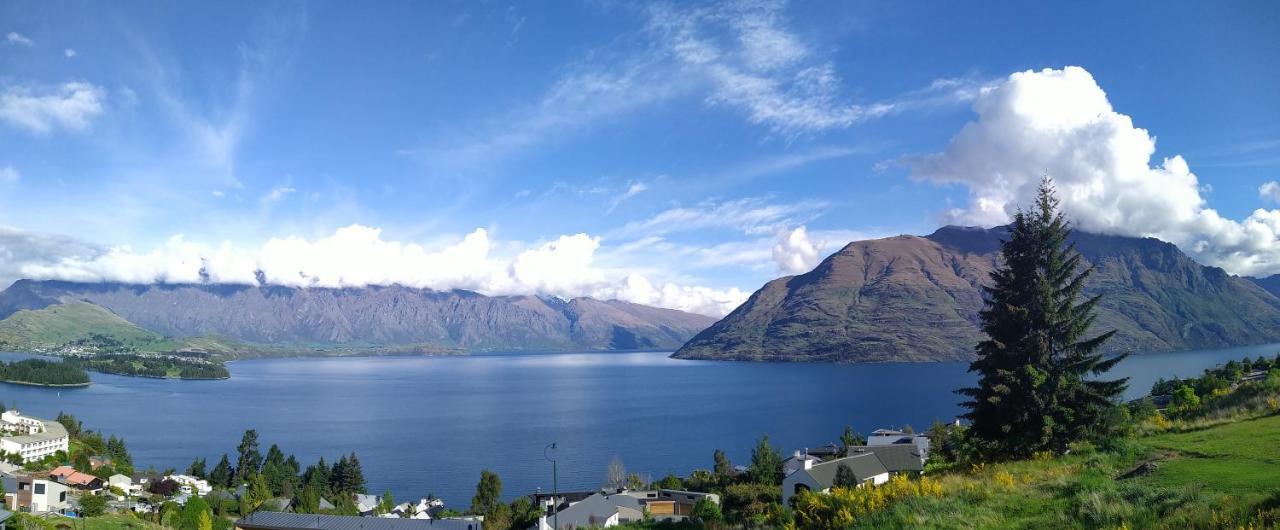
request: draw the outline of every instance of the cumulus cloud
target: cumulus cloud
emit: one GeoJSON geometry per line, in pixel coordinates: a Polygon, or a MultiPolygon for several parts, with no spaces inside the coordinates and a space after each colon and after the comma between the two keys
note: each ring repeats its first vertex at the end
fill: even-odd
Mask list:
{"type": "Polygon", "coordinates": [[[944,152],[907,160],[912,177],[940,183],[957,183],[969,188],[969,204],[946,213],[949,221],[990,226],[1006,222],[1018,206],[1029,204],[1042,175],[1052,175],[1065,212],[1082,230],[1133,236],[1151,236],[1172,242],[1201,261],[1240,274],[1268,274],[1280,271],[1280,210],[1258,209],[1244,220],[1227,219],[1208,206],[1197,178],[1181,155],[1154,161],[1155,139],[1128,116],[1113,109],[1106,94],[1089,72],[1079,67],[1014,73],[1004,80],[981,89],[972,106],[978,117],[954,136],[944,152]]]}
{"type": "Polygon", "coordinates": [[[1260,186],[1258,190],[1260,197],[1271,202],[1280,203],[1280,182],[1272,181],[1268,181],[1260,186]]]}
{"type": "Polygon", "coordinates": [[[8,87],[0,95],[0,119],[38,134],[46,134],[56,127],[72,130],[82,130],[88,127],[92,119],[102,113],[105,93],[100,87],[85,82],[69,82],[48,90],[39,90],[25,86],[8,87]]]}
{"type": "MultiPolygon", "coordinates": [[[[228,242],[210,245],[175,236],[157,248],[143,251],[127,246],[105,248],[85,246],[73,252],[57,253],[55,243],[25,240],[10,253],[13,277],[93,282],[270,284],[300,287],[349,287],[392,284],[440,290],[467,289],[490,295],[536,294],[623,300],[719,316],[733,309],[748,296],[737,289],[722,290],[654,281],[635,273],[618,273],[594,264],[601,239],[584,234],[567,235],[505,255],[494,250],[499,247],[484,229],[475,230],[452,245],[433,249],[417,244],[383,239],[380,229],[352,224],[329,236],[312,240],[296,237],[274,238],[255,248],[238,247],[228,242]],[[34,245],[39,252],[24,251],[34,245]]],[[[0,232],[0,245],[4,244],[5,232],[0,232]]]]}
{"type": "Polygon", "coordinates": [[[22,46],[26,47],[30,47],[34,45],[34,41],[22,34],[15,32],[9,32],[6,36],[6,40],[9,44],[22,46]]]}
{"type": "Polygon", "coordinates": [[[64,48],[64,53],[65,57],[69,58],[73,58],[77,56],[77,51],[71,48],[66,48],[65,50],[64,48]]]}
{"type": "Polygon", "coordinates": [[[780,274],[787,275],[801,274],[810,271],[821,261],[822,257],[818,251],[827,245],[821,241],[816,242],[811,241],[805,227],[801,226],[786,232],[780,233],[775,244],[772,249],[772,256],[780,274]]]}

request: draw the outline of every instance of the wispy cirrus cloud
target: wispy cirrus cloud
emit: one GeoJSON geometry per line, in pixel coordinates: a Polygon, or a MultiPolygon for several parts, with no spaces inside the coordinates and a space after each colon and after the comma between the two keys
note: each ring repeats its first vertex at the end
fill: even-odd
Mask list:
{"type": "Polygon", "coordinates": [[[814,218],[829,205],[825,202],[815,200],[790,203],[772,203],[760,198],[745,198],[729,201],[706,200],[692,206],[670,208],[648,218],[630,222],[607,234],[614,238],[625,238],[641,236],[659,236],[673,233],[715,229],[735,231],[750,235],[773,233],[785,227],[802,224],[814,218]]]}

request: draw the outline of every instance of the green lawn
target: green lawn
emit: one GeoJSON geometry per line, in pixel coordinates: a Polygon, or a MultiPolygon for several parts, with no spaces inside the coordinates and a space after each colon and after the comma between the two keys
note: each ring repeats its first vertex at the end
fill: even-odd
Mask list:
{"type": "Polygon", "coordinates": [[[1238,422],[1198,431],[1174,434],[1164,434],[1144,439],[1146,445],[1172,453],[1147,480],[1159,485],[1202,484],[1206,489],[1239,495],[1253,495],[1264,491],[1280,490],[1280,415],[1253,420],[1238,422]]]}

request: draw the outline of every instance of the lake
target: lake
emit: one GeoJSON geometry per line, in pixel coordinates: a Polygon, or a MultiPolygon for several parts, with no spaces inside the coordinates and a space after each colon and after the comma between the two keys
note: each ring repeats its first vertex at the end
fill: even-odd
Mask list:
{"type": "MultiPolygon", "coordinates": [[[[434,493],[455,508],[466,509],[482,468],[500,473],[506,498],[551,488],[551,464],[543,459],[543,447],[558,441],[561,490],[600,487],[609,460],[617,454],[630,470],[655,478],[711,467],[713,450],[724,449],[735,463],[747,464],[756,439],[765,432],[785,452],[835,441],[846,424],[863,433],[882,427],[927,427],[934,420],[950,421],[959,411],[953,390],[973,383],[965,363],[774,364],[671,360],[666,353],[586,353],[435,357],[321,358],[247,360],[229,363],[232,379],[220,381],[157,380],[92,373],[92,387],[62,390],[0,384],[0,402],[39,417],[52,418],[61,410],[75,414],[87,427],[124,437],[138,467],[185,468],[195,456],[207,458],[210,469],[223,453],[233,454],[245,428],[258,429],[263,454],[272,442],[307,465],[323,455],[331,464],[341,452],[357,451],[372,494],[390,489],[398,500],[434,493]]],[[[1206,368],[1246,356],[1274,355],[1280,345],[1132,356],[1115,369],[1116,374],[1131,377],[1130,396],[1142,395],[1158,377],[1197,375],[1206,368]]],[[[0,354],[0,358],[17,359],[23,354],[0,354]]]]}

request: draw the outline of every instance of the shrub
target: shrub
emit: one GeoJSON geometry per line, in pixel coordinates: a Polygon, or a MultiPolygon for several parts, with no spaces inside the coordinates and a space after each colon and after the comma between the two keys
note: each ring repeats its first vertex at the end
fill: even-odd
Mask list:
{"type": "Polygon", "coordinates": [[[932,478],[924,477],[918,480],[911,480],[904,475],[897,475],[881,486],[865,486],[849,488],[833,488],[829,494],[804,492],[795,498],[795,521],[800,528],[826,529],[831,528],[845,528],[853,525],[858,519],[883,510],[896,500],[917,497],[940,497],[944,494],[941,484],[932,478]]]}

